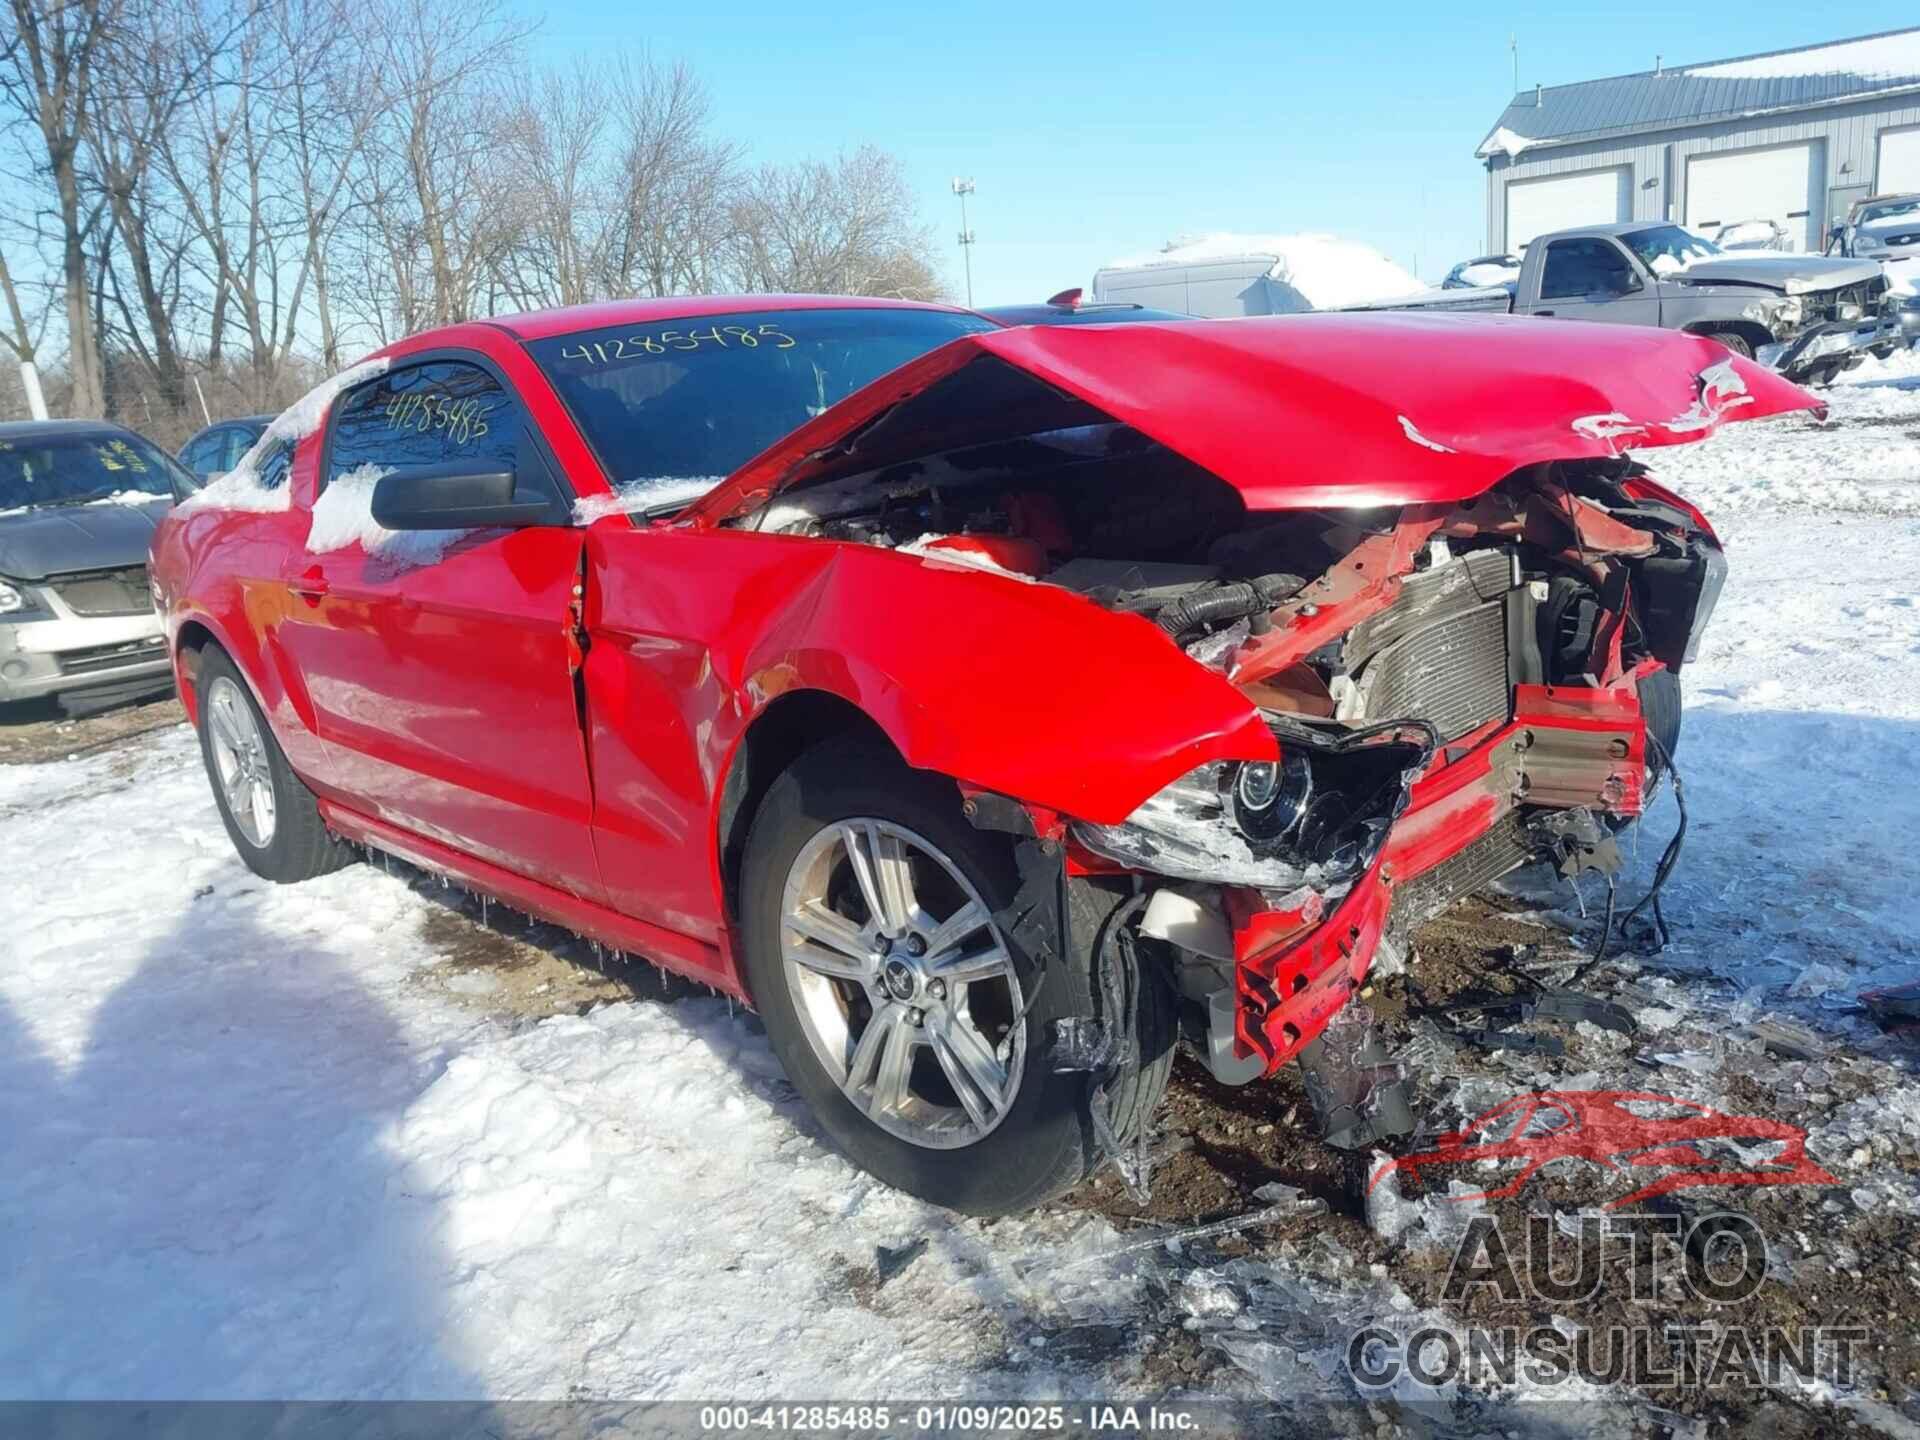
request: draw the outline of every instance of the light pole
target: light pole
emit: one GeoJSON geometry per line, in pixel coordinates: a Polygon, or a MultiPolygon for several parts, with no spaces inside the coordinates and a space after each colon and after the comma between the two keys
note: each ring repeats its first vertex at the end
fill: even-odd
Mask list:
{"type": "Polygon", "coordinates": [[[967,305],[971,309],[973,302],[971,283],[971,268],[970,259],[971,247],[975,239],[974,233],[968,228],[966,210],[966,197],[974,193],[975,184],[972,178],[954,177],[951,182],[952,191],[960,201],[961,227],[958,237],[958,241],[962,249],[966,280],[967,305]]]}

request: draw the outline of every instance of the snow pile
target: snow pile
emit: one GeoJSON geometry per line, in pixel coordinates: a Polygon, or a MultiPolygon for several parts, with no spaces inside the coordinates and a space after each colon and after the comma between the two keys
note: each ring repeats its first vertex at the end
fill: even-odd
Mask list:
{"type": "Polygon", "coordinates": [[[1819,76],[1856,76],[1869,79],[1900,79],[1920,77],[1920,28],[1837,43],[1829,45],[1690,68],[1682,73],[1698,79],[1780,79],[1819,76]]]}
{"type": "Polygon", "coordinates": [[[1520,135],[1501,125],[1491,133],[1476,152],[1477,157],[1486,158],[1499,153],[1504,153],[1517,160],[1526,149],[1537,143],[1533,138],[1520,135]]]}
{"type": "Polygon", "coordinates": [[[401,568],[437,563],[452,544],[470,532],[465,529],[445,529],[394,531],[382,526],[372,516],[372,501],[375,485],[392,470],[368,463],[334,478],[319,495],[312,508],[307,550],[316,554],[342,550],[358,543],[367,555],[401,568]]]}
{"type": "Polygon", "coordinates": [[[1715,242],[1724,249],[1779,249],[1783,234],[1781,228],[1772,220],[1748,220],[1725,225],[1720,228],[1715,242]]]}
{"type": "Polygon", "coordinates": [[[270,489],[262,485],[258,466],[270,449],[281,441],[298,442],[315,433],[324,422],[335,399],[346,390],[385,373],[390,362],[382,356],[358,363],[322,382],[274,419],[232,470],[214,480],[178,507],[182,511],[198,509],[223,509],[267,512],[286,511],[291,505],[290,485],[284,481],[270,489]]]}
{"type": "Polygon", "coordinates": [[[1219,232],[1192,239],[1180,238],[1156,254],[1128,256],[1111,262],[1107,269],[1133,269],[1252,257],[1272,259],[1269,277],[1292,289],[1304,301],[1300,308],[1331,309],[1408,295],[1424,288],[1416,277],[1370,246],[1324,233],[1267,234],[1219,232]]]}
{"type": "Polygon", "coordinates": [[[1488,288],[1517,283],[1522,266],[1517,262],[1490,261],[1463,266],[1458,277],[1465,288],[1488,288]]]}
{"type": "Polygon", "coordinates": [[[620,483],[610,494],[585,496],[576,500],[572,516],[576,524],[587,525],[611,515],[630,515],[683,507],[691,504],[724,482],[723,476],[681,477],[666,476],[638,479],[620,483]]]}

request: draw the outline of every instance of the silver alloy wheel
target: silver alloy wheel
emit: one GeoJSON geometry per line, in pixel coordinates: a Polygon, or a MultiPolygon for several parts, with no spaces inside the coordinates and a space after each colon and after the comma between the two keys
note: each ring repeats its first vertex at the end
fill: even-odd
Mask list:
{"type": "Polygon", "coordinates": [[[245,696],[231,679],[222,674],[214,679],[207,692],[206,703],[208,734],[219,784],[227,812],[249,843],[262,850],[273,842],[276,819],[275,797],[266,743],[245,696]]]}
{"type": "Polygon", "coordinates": [[[813,1052],[852,1103],[881,1129],[932,1150],[976,1144],[1001,1123],[1019,1090],[1026,1053],[1022,992],[1012,959],[986,905],[952,861],[924,837],[883,819],[857,817],[826,826],[804,846],[790,867],[783,895],[780,942],[789,994],[813,1052]]]}

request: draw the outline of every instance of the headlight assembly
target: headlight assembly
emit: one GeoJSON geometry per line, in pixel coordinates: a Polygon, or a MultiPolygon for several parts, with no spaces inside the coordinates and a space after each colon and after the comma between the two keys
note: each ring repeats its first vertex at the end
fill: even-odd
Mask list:
{"type": "Polygon", "coordinates": [[[0,615],[8,615],[26,612],[37,608],[32,598],[13,583],[0,578],[0,615]]]}
{"type": "Polygon", "coordinates": [[[1796,327],[1805,320],[1805,301],[1800,297],[1794,296],[1778,302],[1773,311],[1775,325],[1779,327],[1796,327]]]}
{"type": "Polygon", "coordinates": [[[1118,825],[1077,824],[1074,831],[1091,850],[1121,864],[1179,878],[1271,888],[1291,888],[1309,879],[1306,866],[1276,849],[1298,826],[1313,797],[1311,771],[1303,756],[1290,753],[1279,762],[1214,762],[1197,768],[1149,798],[1118,825]]]}
{"type": "Polygon", "coordinates": [[[1201,766],[1154,795],[1118,825],[1075,824],[1074,833],[1087,848],[1122,865],[1178,878],[1288,892],[1304,885],[1326,893],[1349,882],[1377,859],[1392,822],[1408,804],[1410,783],[1432,753],[1430,729],[1415,722],[1388,722],[1363,731],[1340,734],[1293,725],[1282,731],[1270,716],[1283,747],[1279,762],[1217,762],[1201,766]],[[1398,736],[1407,725],[1428,731],[1428,743],[1412,743],[1398,736]]]}

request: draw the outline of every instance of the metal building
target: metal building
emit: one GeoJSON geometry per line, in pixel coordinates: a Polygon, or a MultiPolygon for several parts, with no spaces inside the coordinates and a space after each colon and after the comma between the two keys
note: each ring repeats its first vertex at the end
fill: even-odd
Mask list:
{"type": "Polygon", "coordinates": [[[1710,236],[1735,223],[1770,219],[1785,229],[1788,249],[1820,251],[1831,224],[1862,196],[1920,189],[1920,27],[1797,49],[1524,91],[1514,97],[1476,153],[1488,170],[1486,225],[1489,251],[1518,251],[1532,236],[1559,228],[1610,221],[1672,219],[1710,236]]]}

